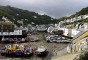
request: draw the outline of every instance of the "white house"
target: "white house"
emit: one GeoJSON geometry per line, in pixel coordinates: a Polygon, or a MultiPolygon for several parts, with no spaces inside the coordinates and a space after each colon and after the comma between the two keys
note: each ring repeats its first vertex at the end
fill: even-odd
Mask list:
{"type": "Polygon", "coordinates": [[[78,23],[77,25],[76,23],[76,28],[80,30],[88,30],[88,24],[86,23],[78,23]]]}
{"type": "Polygon", "coordinates": [[[52,33],[53,30],[54,32],[54,28],[55,27],[52,26],[48,27],[47,32],[52,33]]]}
{"type": "Polygon", "coordinates": [[[72,18],[62,21],[61,22],[63,23],[68,22],[66,23],[78,21],[84,19],[88,18],[88,15],[80,15],[80,16],[72,18]]]}
{"type": "Polygon", "coordinates": [[[63,30],[64,31],[63,35],[68,36],[69,33],[71,36],[72,37],[79,33],[80,31],[75,29],[71,29],[65,28],[60,28],[57,30],[63,30]]]}

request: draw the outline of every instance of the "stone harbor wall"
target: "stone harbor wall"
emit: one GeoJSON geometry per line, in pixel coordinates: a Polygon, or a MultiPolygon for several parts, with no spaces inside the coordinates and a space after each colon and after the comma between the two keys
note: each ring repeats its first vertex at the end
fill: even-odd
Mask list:
{"type": "Polygon", "coordinates": [[[85,38],[81,40],[75,44],[72,45],[72,52],[79,52],[86,51],[88,48],[88,37],[85,38]]]}
{"type": "Polygon", "coordinates": [[[83,52],[84,50],[84,52],[88,50],[88,37],[85,38],[81,40],[75,44],[69,44],[68,46],[61,50],[57,52],[58,53],[54,56],[56,57],[51,58],[53,59],[64,55],[70,53],[76,53],[83,52]]]}

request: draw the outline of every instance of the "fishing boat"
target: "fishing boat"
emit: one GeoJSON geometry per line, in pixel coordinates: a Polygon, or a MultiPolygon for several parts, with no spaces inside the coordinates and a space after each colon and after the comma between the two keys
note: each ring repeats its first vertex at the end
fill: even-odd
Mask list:
{"type": "Polygon", "coordinates": [[[24,52],[20,49],[16,49],[14,52],[14,55],[17,56],[21,56],[23,53],[24,52]]]}
{"type": "Polygon", "coordinates": [[[28,42],[28,39],[26,38],[2,38],[1,42],[3,43],[7,43],[5,44],[10,43],[23,43],[28,42]]]}
{"type": "Polygon", "coordinates": [[[45,56],[49,53],[48,52],[47,50],[44,46],[40,46],[40,48],[39,46],[35,52],[36,55],[40,57],[45,56]]]}
{"type": "Polygon", "coordinates": [[[27,57],[33,55],[32,48],[33,47],[24,47],[24,45],[20,44],[21,45],[15,44],[13,45],[6,45],[4,48],[0,49],[1,56],[7,56],[12,57],[13,56],[14,57],[27,56],[27,57]]]}
{"type": "Polygon", "coordinates": [[[24,56],[29,56],[33,55],[32,47],[28,47],[24,49],[24,56]]]}
{"type": "Polygon", "coordinates": [[[1,48],[3,49],[0,49],[1,56],[4,56],[6,53],[6,48],[1,48]]]}

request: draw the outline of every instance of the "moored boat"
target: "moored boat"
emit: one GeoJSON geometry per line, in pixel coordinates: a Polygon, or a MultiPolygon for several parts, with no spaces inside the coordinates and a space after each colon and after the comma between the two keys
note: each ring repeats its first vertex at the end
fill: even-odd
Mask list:
{"type": "Polygon", "coordinates": [[[46,56],[48,53],[47,49],[43,46],[40,46],[40,48],[39,46],[35,52],[36,55],[40,57],[46,56]]]}

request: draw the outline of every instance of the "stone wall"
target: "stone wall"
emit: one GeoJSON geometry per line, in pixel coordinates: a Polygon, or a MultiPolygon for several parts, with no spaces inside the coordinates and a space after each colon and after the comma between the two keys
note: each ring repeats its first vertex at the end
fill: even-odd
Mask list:
{"type": "Polygon", "coordinates": [[[75,52],[80,52],[84,51],[88,49],[88,37],[85,38],[81,40],[75,44],[73,44],[71,48],[73,49],[70,51],[75,52]]]}

